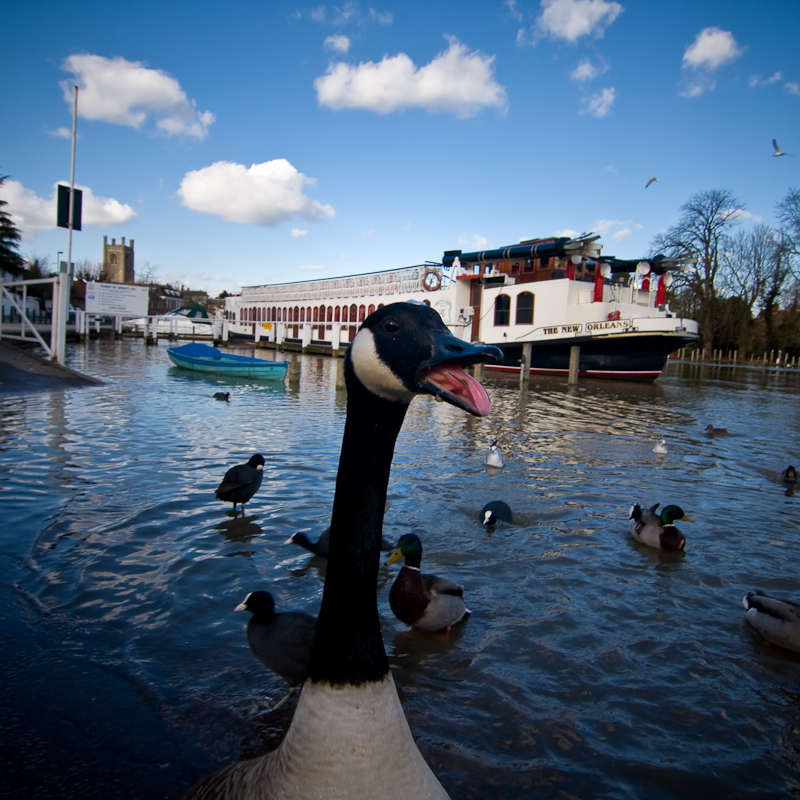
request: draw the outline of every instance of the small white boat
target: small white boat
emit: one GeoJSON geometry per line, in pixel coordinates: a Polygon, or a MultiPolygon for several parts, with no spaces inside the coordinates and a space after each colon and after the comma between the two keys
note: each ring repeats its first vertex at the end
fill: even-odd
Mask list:
{"type": "Polygon", "coordinates": [[[158,336],[171,335],[179,337],[208,338],[213,338],[213,320],[203,308],[198,306],[183,306],[162,315],[132,319],[123,322],[123,328],[136,333],[146,333],[148,326],[155,322],[155,331],[158,336]]]}

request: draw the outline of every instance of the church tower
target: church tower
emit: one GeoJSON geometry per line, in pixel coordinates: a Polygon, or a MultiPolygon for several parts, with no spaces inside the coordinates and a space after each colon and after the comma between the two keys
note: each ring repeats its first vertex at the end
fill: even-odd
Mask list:
{"type": "Polygon", "coordinates": [[[130,284],[134,283],[134,242],[132,238],[127,246],[123,236],[120,245],[112,238],[109,245],[106,236],[103,236],[103,271],[109,282],[130,284]]]}

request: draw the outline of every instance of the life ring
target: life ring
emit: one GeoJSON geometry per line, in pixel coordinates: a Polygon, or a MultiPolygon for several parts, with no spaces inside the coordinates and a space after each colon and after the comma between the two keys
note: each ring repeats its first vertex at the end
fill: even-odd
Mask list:
{"type": "Polygon", "coordinates": [[[441,277],[435,270],[427,270],[423,276],[422,281],[424,288],[428,291],[435,291],[439,289],[441,285],[441,277]]]}

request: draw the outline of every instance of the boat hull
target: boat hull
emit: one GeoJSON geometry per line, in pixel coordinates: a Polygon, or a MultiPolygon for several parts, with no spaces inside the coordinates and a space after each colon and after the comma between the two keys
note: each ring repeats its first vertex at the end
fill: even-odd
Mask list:
{"type": "Polygon", "coordinates": [[[167,355],[174,365],[181,368],[201,373],[222,375],[232,377],[245,377],[275,380],[283,380],[287,371],[288,363],[222,353],[209,346],[193,344],[167,350],[167,355]]]}
{"type": "MultiPolygon", "coordinates": [[[[648,334],[615,335],[607,337],[576,338],[558,342],[532,343],[530,373],[535,374],[568,374],[572,347],[580,347],[578,374],[584,377],[645,381],[654,381],[659,377],[670,354],[680,348],[696,342],[696,337],[652,333],[648,334]]],[[[523,353],[522,343],[512,345],[497,343],[504,354],[504,362],[497,365],[487,363],[486,368],[493,370],[519,372],[523,353]]]]}

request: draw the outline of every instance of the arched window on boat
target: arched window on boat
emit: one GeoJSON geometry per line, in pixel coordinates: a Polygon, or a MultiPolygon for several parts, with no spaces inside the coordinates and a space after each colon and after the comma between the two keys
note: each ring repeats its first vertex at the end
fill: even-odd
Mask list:
{"type": "Polygon", "coordinates": [[[293,319],[292,321],[297,322],[300,320],[300,308],[295,306],[294,310],[293,319]]]}
{"type": "Polygon", "coordinates": [[[328,305],[327,310],[327,314],[326,318],[328,323],[331,323],[333,320],[333,307],[328,305]]]}
{"type": "Polygon", "coordinates": [[[375,311],[375,307],[374,304],[370,304],[368,308],[368,315],[370,315],[375,311]]]}
{"type": "Polygon", "coordinates": [[[522,292],[517,296],[516,313],[515,321],[518,325],[522,324],[529,325],[533,323],[534,301],[534,295],[529,292],[522,292]]]}
{"type": "Polygon", "coordinates": [[[339,322],[341,321],[341,308],[338,306],[335,307],[334,316],[334,321],[338,323],[339,322]]]}
{"type": "Polygon", "coordinates": [[[319,321],[319,308],[320,307],[316,306],[313,309],[313,322],[316,322],[315,323],[319,321]]]}
{"type": "Polygon", "coordinates": [[[359,308],[359,315],[358,320],[359,322],[363,322],[365,320],[366,316],[366,308],[363,304],[359,308]]]}
{"type": "Polygon", "coordinates": [[[496,297],[494,308],[494,326],[508,326],[510,322],[510,297],[507,295],[501,294],[496,297]]]}
{"type": "Polygon", "coordinates": [[[305,322],[306,318],[306,311],[305,307],[301,307],[299,313],[300,314],[299,319],[300,322],[305,322]]]}
{"type": "Polygon", "coordinates": [[[306,318],[308,322],[312,322],[312,309],[309,305],[306,310],[306,318]]]}
{"type": "Polygon", "coordinates": [[[355,322],[357,318],[357,307],[355,304],[351,304],[350,309],[350,320],[351,322],[355,322]]]}

